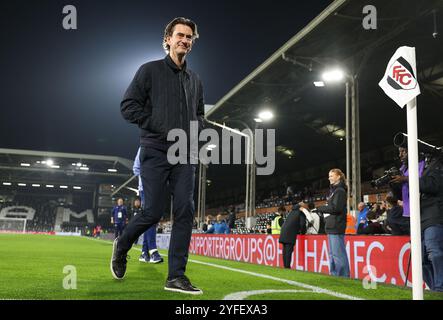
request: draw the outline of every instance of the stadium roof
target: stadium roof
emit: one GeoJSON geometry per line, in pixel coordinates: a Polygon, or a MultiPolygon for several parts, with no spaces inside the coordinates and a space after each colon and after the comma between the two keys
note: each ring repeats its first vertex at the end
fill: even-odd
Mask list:
{"type": "Polygon", "coordinates": [[[4,189],[31,188],[52,186],[53,190],[59,190],[94,191],[98,184],[114,184],[118,185],[127,180],[133,175],[132,170],[133,161],[119,157],[70,153],[65,153],[41,151],[10,149],[0,149],[0,188],[4,189]]]}
{"type": "MultiPolygon", "coordinates": [[[[253,119],[262,109],[271,109],[275,115],[274,121],[262,127],[276,128],[276,144],[279,149],[274,177],[257,177],[258,186],[282,184],[286,180],[301,180],[327,173],[312,169],[319,166],[338,165],[344,168],[345,152],[344,130],[345,126],[345,93],[344,84],[327,85],[317,88],[313,82],[321,80],[322,71],[338,66],[351,75],[357,75],[359,87],[360,139],[362,158],[362,175],[373,164],[386,160],[382,153],[383,147],[392,147],[392,138],[399,131],[406,132],[406,113],[386,96],[378,86],[389,60],[397,48],[404,45],[416,47],[418,78],[422,93],[418,98],[418,125],[420,138],[437,145],[442,145],[443,129],[440,122],[443,117],[442,99],[443,95],[443,49],[442,34],[437,32],[443,23],[443,6],[441,1],[376,0],[369,3],[377,9],[377,30],[366,30],[361,24],[365,16],[362,12],[368,2],[360,0],[336,0],[262,64],[217,102],[207,114],[207,118],[234,127],[241,127],[234,120],[241,120],[253,126],[253,119]],[[300,175],[299,172],[311,169],[312,175],[300,175]],[[365,154],[370,154],[371,161],[365,158],[365,154]]],[[[212,188],[208,189],[208,200],[225,195],[226,186],[242,188],[244,176],[242,168],[227,168],[223,166],[212,166],[208,172],[208,177],[212,182],[212,188]]],[[[391,152],[387,158],[391,158],[396,154],[391,152]]]]}

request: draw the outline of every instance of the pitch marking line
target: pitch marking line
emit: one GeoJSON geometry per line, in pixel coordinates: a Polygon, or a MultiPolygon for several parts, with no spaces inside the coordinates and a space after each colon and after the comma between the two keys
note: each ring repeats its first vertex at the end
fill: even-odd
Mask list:
{"type": "MultiPolygon", "coordinates": [[[[306,289],[312,290],[312,292],[325,294],[344,299],[351,300],[365,300],[365,299],[333,291],[316,286],[310,285],[303,283],[291,280],[284,279],[268,275],[229,267],[200,261],[192,259],[189,259],[188,261],[199,264],[213,267],[217,268],[231,271],[245,274],[253,276],[272,280],[285,283],[291,285],[300,287],[306,289]]],[[[113,243],[105,240],[97,239],[86,238],[86,239],[106,242],[111,244],[113,243]]],[[[141,248],[131,248],[136,250],[141,251],[141,248]]]]}
{"type": "Polygon", "coordinates": [[[272,293],[313,293],[313,291],[309,290],[290,290],[292,289],[284,290],[279,290],[269,289],[267,290],[261,290],[245,291],[232,293],[224,297],[223,300],[243,300],[250,296],[257,295],[272,293]]]}

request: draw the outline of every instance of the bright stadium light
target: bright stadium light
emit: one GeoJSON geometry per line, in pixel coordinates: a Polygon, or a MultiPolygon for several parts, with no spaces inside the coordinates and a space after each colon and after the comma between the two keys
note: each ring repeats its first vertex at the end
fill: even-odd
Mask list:
{"type": "Polygon", "coordinates": [[[106,171],[116,173],[117,171],[117,169],[111,168],[106,171]]]}
{"type": "Polygon", "coordinates": [[[50,167],[54,165],[54,161],[51,159],[46,160],[45,162],[41,162],[44,163],[48,166],[50,167]]]}
{"type": "Polygon", "coordinates": [[[343,71],[339,69],[330,69],[332,70],[325,71],[322,75],[323,80],[327,82],[337,82],[342,80],[343,79],[345,75],[343,71]]]}
{"type": "Polygon", "coordinates": [[[40,187],[40,184],[32,184],[32,187],[40,187]]]}
{"type": "Polygon", "coordinates": [[[77,167],[81,167],[83,165],[81,164],[83,163],[79,162],[75,164],[77,167]]]}
{"type": "Polygon", "coordinates": [[[80,167],[80,170],[89,171],[89,168],[87,167],[82,167],[84,166],[80,167]]]}
{"type": "Polygon", "coordinates": [[[325,85],[326,84],[322,81],[315,81],[313,82],[314,86],[319,87],[324,87],[325,85]]]}
{"type": "Polygon", "coordinates": [[[264,121],[266,121],[271,120],[274,116],[272,112],[268,110],[264,110],[266,111],[263,111],[258,114],[258,118],[264,121]]]}
{"type": "Polygon", "coordinates": [[[54,185],[46,185],[47,188],[54,188],[54,185]]]}
{"type": "Polygon", "coordinates": [[[13,184],[9,182],[3,182],[3,185],[7,186],[11,186],[13,184]]]}
{"type": "Polygon", "coordinates": [[[24,167],[30,167],[30,164],[28,163],[21,163],[20,165],[24,167]]]}
{"type": "Polygon", "coordinates": [[[68,187],[69,186],[62,185],[61,184],[60,189],[67,189],[68,187]]]}
{"type": "Polygon", "coordinates": [[[258,123],[262,123],[264,121],[262,119],[258,118],[254,118],[254,121],[258,123]]]}
{"type": "Polygon", "coordinates": [[[58,169],[61,167],[58,165],[52,165],[51,168],[58,169]]]}
{"type": "Polygon", "coordinates": [[[21,187],[26,186],[28,185],[24,183],[18,183],[18,186],[23,186],[21,187]]]}
{"type": "Polygon", "coordinates": [[[74,186],[73,189],[77,190],[81,190],[81,187],[77,186],[74,186]]]}

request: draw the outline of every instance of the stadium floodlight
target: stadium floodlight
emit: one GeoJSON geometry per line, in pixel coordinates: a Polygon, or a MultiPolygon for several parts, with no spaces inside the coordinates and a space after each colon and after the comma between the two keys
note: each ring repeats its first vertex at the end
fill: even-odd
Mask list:
{"type": "Polygon", "coordinates": [[[89,171],[89,168],[87,167],[82,167],[84,166],[80,167],[80,170],[89,171]]]}
{"type": "Polygon", "coordinates": [[[24,167],[30,167],[30,164],[28,163],[21,163],[20,165],[24,167]]]}
{"type": "Polygon", "coordinates": [[[7,186],[11,186],[13,184],[9,182],[3,182],[3,185],[7,186]]]}
{"type": "Polygon", "coordinates": [[[60,189],[67,189],[68,187],[69,186],[62,185],[61,184],[60,189]]]}
{"type": "Polygon", "coordinates": [[[314,81],[313,83],[315,87],[324,87],[325,85],[326,84],[322,81],[314,81]]]}
{"type": "Polygon", "coordinates": [[[50,167],[54,165],[54,161],[51,159],[47,159],[49,160],[43,161],[41,162],[43,163],[50,167]]]}
{"type": "Polygon", "coordinates": [[[81,187],[77,186],[74,186],[73,189],[77,190],[81,190],[81,187]]]}
{"type": "Polygon", "coordinates": [[[262,120],[262,121],[266,121],[271,120],[274,116],[272,112],[268,110],[265,110],[263,111],[258,114],[258,118],[262,120]]]}
{"type": "Polygon", "coordinates": [[[32,187],[40,187],[40,184],[32,184],[32,187]]]}
{"type": "Polygon", "coordinates": [[[52,165],[51,168],[58,169],[61,167],[58,165],[52,165]]]}
{"type": "Polygon", "coordinates": [[[254,121],[258,123],[262,123],[264,121],[262,119],[258,118],[254,118],[254,121]]]}
{"type": "Polygon", "coordinates": [[[54,188],[54,185],[46,185],[47,188],[54,188]]]}
{"type": "Polygon", "coordinates": [[[81,164],[83,163],[79,162],[75,164],[77,167],[81,167],[83,165],[81,164]]]}
{"type": "Polygon", "coordinates": [[[23,183],[18,183],[18,186],[27,186],[27,184],[23,183]]]}
{"type": "Polygon", "coordinates": [[[117,171],[117,169],[111,168],[106,171],[116,173],[117,171]]]}
{"type": "Polygon", "coordinates": [[[345,76],[345,73],[340,69],[336,68],[324,72],[322,75],[323,80],[327,82],[338,82],[342,80],[345,76]]]}

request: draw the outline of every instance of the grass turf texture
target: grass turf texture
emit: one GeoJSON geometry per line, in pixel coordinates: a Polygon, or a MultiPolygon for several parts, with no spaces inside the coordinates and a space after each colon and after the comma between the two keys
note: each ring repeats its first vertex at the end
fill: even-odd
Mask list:
{"type": "MultiPolygon", "coordinates": [[[[194,260],[271,276],[315,286],[332,291],[364,299],[412,299],[412,290],[388,285],[378,284],[375,290],[365,290],[360,280],[345,279],[324,275],[230,261],[190,255],[186,273],[193,283],[204,291],[204,295],[194,296],[165,291],[163,287],[167,276],[167,255],[163,264],[151,264],[138,262],[140,250],[136,248],[131,249],[125,280],[119,281],[113,280],[109,268],[109,263],[112,247],[110,242],[77,237],[64,237],[44,235],[22,235],[0,234],[0,299],[134,299],[165,300],[219,300],[228,295],[236,292],[256,290],[307,290],[303,288],[274,280],[217,268],[193,262],[194,260]],[[66,265],[75,266],[77,274],[77,289],[67,290],[63,288],[63,280],[67,275],[62,271],[66,265]]],[[[269,300],[274,299],[329,300],[339,298],[323,293],[305,292],[283,293],[254,294],[246,299],[258,299],[269,300]]],[[[425,292],[425,300],[443,299],[443,294],[425,292]]],[[[162,249],[161,254],[167,254],[162,249]]]]}

